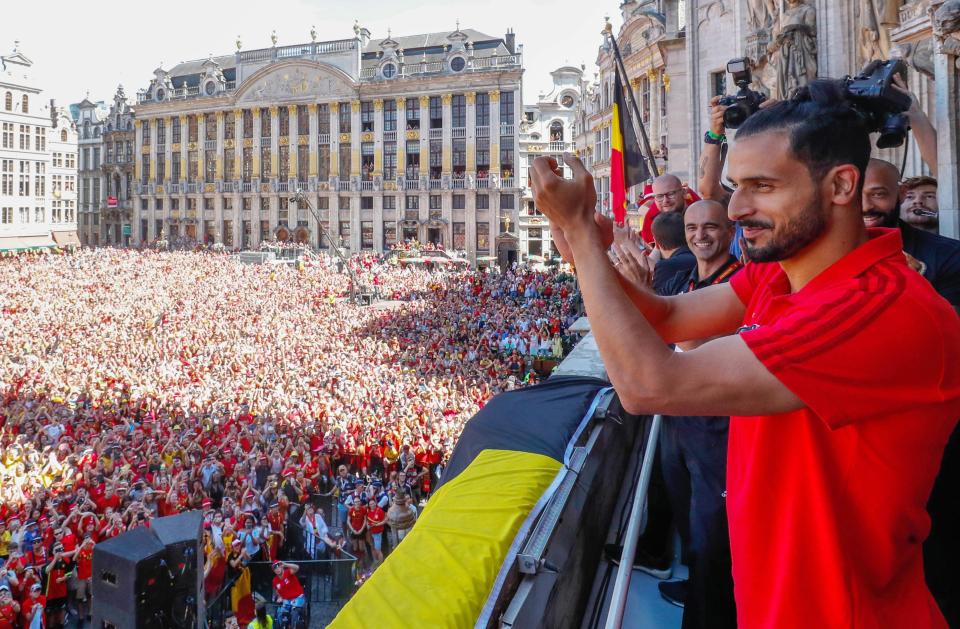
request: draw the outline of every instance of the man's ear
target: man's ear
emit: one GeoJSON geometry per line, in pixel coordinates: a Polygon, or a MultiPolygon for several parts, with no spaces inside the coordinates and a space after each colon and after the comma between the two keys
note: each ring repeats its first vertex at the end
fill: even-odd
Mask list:
{"type": "Polygon", "coordinates": [[[858,168],[852,164],[841,164],[831,169],[826,178],[828,188],[827,192],[834,205],[844,206],[852,204],[857,200],[859,185],[862,179],[862,175],[858,168]]]}

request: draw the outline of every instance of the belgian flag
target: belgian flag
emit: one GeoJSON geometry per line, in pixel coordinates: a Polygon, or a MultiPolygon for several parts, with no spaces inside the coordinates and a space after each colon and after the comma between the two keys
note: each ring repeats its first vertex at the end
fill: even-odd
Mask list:
{"type": "Polygon", "coordinates": [[[639,142],[627,107],[622,78],[617,68],[614,85],[614,98],[612,116],[611,151],[610,164],[611,168],[610,185],[612,200],[612,211],[614,220],[619,226],[625,222],[626,216],[627,190],[631,187],[643,183],[649,176],[649,171],[641,151],[639,142]]]}

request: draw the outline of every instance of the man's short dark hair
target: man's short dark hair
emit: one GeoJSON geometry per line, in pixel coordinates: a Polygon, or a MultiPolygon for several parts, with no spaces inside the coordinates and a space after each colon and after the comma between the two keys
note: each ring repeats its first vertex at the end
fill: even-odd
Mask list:
{"type": "Polygon", "coordinates": [[[937,179],[929,176],[918,176],[905,179],[901,184],[901,188],[905,192],[913,190],[918,187],[923,186],[931,186],[936,188],[938,186],[937,179]]]}
{"type": "Polygon", "coordinates": [[[686,245],[682,212],[662,212],[655,217],[651,226],[653,236],[657,244],[661,249],[670,251],[686,245]]]}
{"type": "Polygon", "coordinates": [[[765,132],[782,131],[789,133],[791,151],[796,159],[804,163],[815,182],[819,182],[832,168],[844,164],[853,164],[860,172],[858,191],[862,190],[864,176],[871,152],[870,137],[863,117],[853,109],[847,98],[843,82],[832,79],[819,79],[796,91],[792,99],[779,102],[762,109],[748,118],[735,135],[738,140],[765,132]]]}

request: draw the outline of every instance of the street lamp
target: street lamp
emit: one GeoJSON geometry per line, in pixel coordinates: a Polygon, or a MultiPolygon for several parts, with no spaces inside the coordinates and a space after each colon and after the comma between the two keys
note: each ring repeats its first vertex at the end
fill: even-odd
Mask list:
{"type": "Polygon", "coordinates": [[[340,248],[329,235],[324,227],[319,215],[306,196],[299,190],[288,200],[292,203],[299,204],[304,203],[316,221],[321,243],[325,237],[349,276],[351,301],[356,304],[359,304],[357,291],[358,283],[354,272],[340,248]]]}

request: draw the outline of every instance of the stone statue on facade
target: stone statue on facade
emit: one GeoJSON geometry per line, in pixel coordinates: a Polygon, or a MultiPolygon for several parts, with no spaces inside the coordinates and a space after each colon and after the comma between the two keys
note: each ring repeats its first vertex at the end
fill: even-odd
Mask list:
{"type": "Polygon", "coordinates": [[[934,36],[940,44],[940,50],[947,54],[960,55],[960,0],[947,0],[939,3],[932,2],[930,8],[934,36]]]}
{"type": "Polygon", "coordinates": [[[772,63],[776,68],[776,98],[789,98],[795,90],[806,85],[817,76],[816,10],[802,0],[787,0],[788,6],[781,15],[780,24],[767,50],[772,63]]]}
{"type": "Polygon", "coordinates": [[[899,23],[899,11],[903,0],[859,0],[859,58],[862,65],[872,60],[889,58],[891,49],[890,30],[896,27],[899,23]]]}
{"type": "Polygon", "coordinates": [[[756,31],[762,29],[771,29],[775,24],[779,15],[778,3],[777,0],[748,0],[747,4],[748,14],[748,21],[751,31],[756,31]]]}

